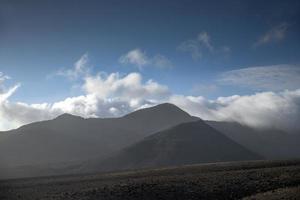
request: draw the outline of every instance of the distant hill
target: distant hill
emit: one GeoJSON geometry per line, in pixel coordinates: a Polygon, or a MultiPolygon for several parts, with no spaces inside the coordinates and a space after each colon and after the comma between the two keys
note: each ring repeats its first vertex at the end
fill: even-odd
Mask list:
{"type": "Polygon", "coordinates": [[[208,124],[217,130],[223,133],[230,138],[238,143],[259,154],[263,156],[268,159],[285,159],[300,158],[300,144],[299,146],[300,138],[300,134],[296,134],[288,133],[278,130],[260,130],[251,128],[240,124],[235,122],[226,122],[206,121],[207,125],[208,124]]]}
{"type": "Polygon", "coordinates": [[[124,149],[102,162],[93,165],[93,170],[116,170],[125,169],[146,168],[166,166],[191,164],[200,163],[226,161],[255,160],[263,159],[262,157],[250,151],[244,147],[233,141],[218,131],[209,126],[201,120],[191,122],[187,122],[159,132],[148,137],[139,142],[124,149]]]}

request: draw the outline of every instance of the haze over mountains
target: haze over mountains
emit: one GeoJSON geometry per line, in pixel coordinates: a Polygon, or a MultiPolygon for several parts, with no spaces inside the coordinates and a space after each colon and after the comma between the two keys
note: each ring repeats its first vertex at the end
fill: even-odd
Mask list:
{"type": "Polygon", "coordinates": [[[233,141],[221,133],[209,126],[201,120],[183,123],[159,132],[147,137],[141,141],[124,149],[107,159],[97,165],[95,169],[112,170],[126,169],[145,168],[168,166],[176,166],[186,164],[191,164],[211,162],[226,161],[253,160],[263,159],[264,158],[252,152],[233,141]]]}
{"type": "Polygon", "coordinates": [[[64,114],[52,120],[33,123],[21,127],[15,130],[0,133],[0,156],[1,168],[7,168],[11,169],[16,167],[25,166],[28,168],[35,166],[47,167],[47,165],[54,166],[58,163],[74,163],[95,159],[100,160],[108,156],[113,152],[130,145],[157,131],[176,125],[183,122],[191,121],[196,119],[173,105],[169,104],[163,104],[152,108],[148,108],[137,111],[120,118],[108,118],[102,119],[94,118],[86,119],[68,114],[64,114]]]}
{"type": "MultiPolygon", "coordinates": [[[[276,137],[264,144],[269,144],[267,152],[257,142],[256,137],[252,137],[253,130],[235,125],[231,127],[232,123],[206,122],[190,115],[172,104],[162,104],[149,108],[139,110],[119,118],[94,118],[86,119],[68,114],[64,114],[52,120],[33,123],[21,127],[17,129],[0,133],[0,178],[36,176],[87,172],[91,171],[114,170],[134,168],[167,166],[209,162],[244,160],[256,160],[266,158],[276,158],[276,155],[270,155],[269,151],[277,147],[276,137]]],[[[279,158],[291,157],[299,157],[299,151],[292,149],[293,154],[289,154],[289,150],[285,151],[279,158]]]]}
{"type": "Polygon", "coordinates": [[[101,158],[114,151],[129,145],[145,137],[162,129],[184,122],[190,121],[195,119],[183,111],[170,104],[165,104],[154,107],[137,111],[120,118],[108,118],[102,119],[94,118],[86,119],[68,114],[64,114],[52,120],[33,123],[28,125],[23,126],[18,129],[1,133],[0,157],[2,162],[8,165],[17,165],[40,164],[73,161],[86,159],[87,160],[94,157],[101,158]]]}
{"type": "Polygon", "coordinates": [[[256,129],[242,125],[238,123],[234,122],[226,122],[206,121],[207,124],[219,131],[238,143],[255,152],[258,153],[268,159],[291,159],[300,157],[300,147],[299,143],[300,139],[300,135],[296,133],[289,133],[279,130],[272,129],[270,130],[264,130],[256,129]]]}

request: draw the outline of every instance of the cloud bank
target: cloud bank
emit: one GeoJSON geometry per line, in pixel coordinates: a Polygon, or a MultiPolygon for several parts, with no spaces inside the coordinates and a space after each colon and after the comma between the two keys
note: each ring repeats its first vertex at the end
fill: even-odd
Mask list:
{"type": "MultiPolygon", "coordinates": [[[[225,97],[220,97],[212,100],[201,96],[187,96],[172,93],[168,87],[153,80],[143,80],[141,73],[130,73],[126,75],[121,75],[118,73],[107,74],[102,72],[94,75],[87,72],[81,73],[84,66],[86,66],[87,57],[82,57],[66,74],[74,78],[74,72],[81,72],[77,74],[81,77],[83,95],[66,98],[61,101],[50,103],[29,104],[22,102],[10,102],[10,98],[20,86],[20,83],[8,88],[4,87],[4,83],[7,78],[1,73],[0,92],[0,130],[6,130],[15,128],[21,125],[36,121],[51,119],[61,114],[66,113],[74,114],[84,117],[116,117],[121,116],[138,109],[151,106],[165,102],[169,102],[178,106],[192,115],[197,116],[206,120],[229,121],[233,121],[256,128],[272,128],[290,131],[300,131],[300,89],[285,90],[269,92],[261,92],[250,95],[241,96],[237,95],[225,97]]],[[[266,68],[252,68],[231,71],[222,75],[223,81],[232,82],[239,85],[244,80],[247,84],[262,85],[263,88],[270,89],[269,85],[264,82],[257,81],[257,79],[264,79],[269,76],[270,82],[274,81],[272,77],[276,77],[280,80],[291,80],[290,84],[299,84],[296,72],[299,73],[298,69],[290,69],[286,66],[284,67],[295,75],[291,77],[281,66],[274,66],[269,68],[275,70],[270,74],[266,73],[266,68]],[[275,71],[283,76],[274,76],[275,71]],[[244,73],[247,73],[249,77],[245,79],[244,73]]]]}
{"type": "Polygon", "coordinates": [[[286,91],[277,93],[273,92],[263,92],[245,96],[241,96],[237,95],[225,97],[220,97],[215,100],[210,100],[200,96],[197,97],[193,96],[187,96],[175,95],[170,98],[170,102],[175,104],[187,111],[191,114],[199,117],[203,119],[221,121],[233,121],[256,128],[265,129],[271,128],[288,131],[300,130],[299,122],[300,118],[300,89],[292,91],[286,91]]]}
{"type": "Polygon", "coordinates": [[[223,84],[244,86],[245,87],[249,87],[255,89],[278,91],[288,89],[292,90],[299,89],[300,83],[300,65],[273,65],[271,66],[262,66],[245,68],[236,70],[228,71],[224,73],[220,76],[219,82],[223,84]]]}

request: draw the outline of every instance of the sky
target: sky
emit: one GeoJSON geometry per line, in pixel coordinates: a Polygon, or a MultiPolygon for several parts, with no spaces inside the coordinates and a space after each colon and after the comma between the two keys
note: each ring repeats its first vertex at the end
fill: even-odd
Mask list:
{"type": "Polygon", "coordinates": [[[0,0],[0,130],[7,130],[36,121],[51,119],[65,112],[86,117],[118,117],[138,109],[166,102],[174,103],[191,114],[204,119],[223,121],[236,121],[243,124],[260,128],[273,128],[296,131],[300,129],[298,123],[300,114],[300,1],[237,1],[194,1],[190,0],[182,1],[173,0],[147,1],[136,0],[84,1],[73,0],[47,1],[29,0],[25,1],[7,0],[0,0]]]}

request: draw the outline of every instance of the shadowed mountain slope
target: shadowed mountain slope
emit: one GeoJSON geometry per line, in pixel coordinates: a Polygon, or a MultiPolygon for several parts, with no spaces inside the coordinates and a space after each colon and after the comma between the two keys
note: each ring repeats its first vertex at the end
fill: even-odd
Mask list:
{"type": "Polygon", "coordinates": [[[257,130],[240,124],[235,122],[226,122],[206,121],[210,126],[221,132],[233,140],[251,150],[260,154],[269,159],[283,159],[300,158],[300,146],[299,144],[300,138],[299,134],[294,134],[288,133],[278,130],[257,130]]]}
{"type": "Polygon", "coordinates": [[[52,120],[33,123],[21,127],[17,129],[0,133],[0,163],[1,167],[5,166],[9,167],[25,165],[44,165],[44,164],[87,160],[95,158],[100,159],[105,157],[113,152],[130,145],[155,132],[185,122],[194,120],[196,119],[172,104],[162,104],[157,106],[136,111],[128,115],[118,118],[94,118],[86,119],[68,114],[64,114],[52,120]]]}
{"type": "Polygon", "coordinates": [[[124,149],[102,162],[98,163],[93,166],[93,170],[114,170],[127,169],[142,168],[166,166],[190,164],[210,162],[248,160],[255,160],[262,159],[262,157],[252,152],[228,138],[221,133],[209,126],[201,120],[184,123],[162,131],[152,135],[133,145],[124,149]]]}

